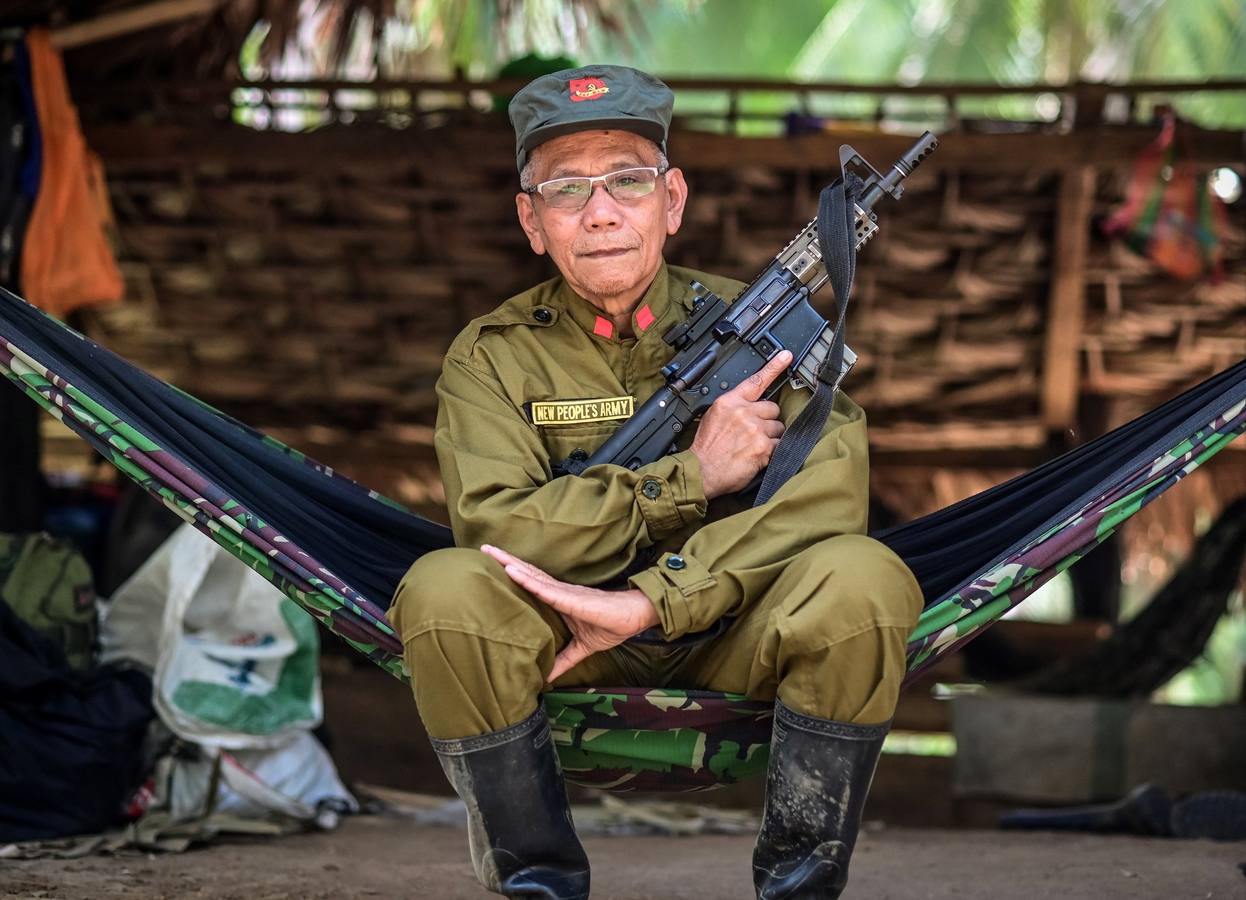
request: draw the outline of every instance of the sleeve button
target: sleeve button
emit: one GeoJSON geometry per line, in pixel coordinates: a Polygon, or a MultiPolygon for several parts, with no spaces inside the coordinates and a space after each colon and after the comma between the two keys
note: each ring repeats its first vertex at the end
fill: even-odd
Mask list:
{"type": "Polygon", "coordinates": [[[647,498],[652,500],[658,498],[662,492],[662,486],[658,481],[651,479],[647,479],[642,483],[641,488],[642,494],[647,498]]]}
{"type": "Polygon", "coordinates": [[[687,564],[683,557],[678,555],[671,555],[666,560],[665,564],[668,569],[675,571],[677,571],[685,569],[687,564]]]}

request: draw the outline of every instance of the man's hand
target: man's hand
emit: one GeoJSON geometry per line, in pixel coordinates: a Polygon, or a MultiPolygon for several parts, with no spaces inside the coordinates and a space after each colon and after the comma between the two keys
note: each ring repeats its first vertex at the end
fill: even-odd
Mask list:
{"type": "Polygon", "coordinates": [[[552,682],[593,653],[612,648],[660,621],[656,609],[640,590],[606,591],[562,582],[536,567],[496,547],[484,544],[480,550],[501,564],[512,580],[560,613],[571,632],[571,639],[558,654],[547,681],[552,682]]]}
{"type": "Polygon", "coordinates": [[[780,408],[776,403],[761,399],[769,385],[782,374],[792,360],[792,354],[786,350],[777,354],[756,373],[717,399],[702,419],[690,448],[700,462],[704,492],[707,499],[741,490],[767,465],[784,431],[784,424],[779,420],[780,408]]]}

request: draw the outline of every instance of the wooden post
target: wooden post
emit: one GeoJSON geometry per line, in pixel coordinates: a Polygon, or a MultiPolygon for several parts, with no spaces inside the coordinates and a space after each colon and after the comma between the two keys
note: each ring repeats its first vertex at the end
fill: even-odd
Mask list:
{"type": "Polygon", "coordinates": [[[1043,364],[1041,401],[1043,425],[1050,431],[1065,431],[1075,426],[1080,382],[1079,361],[1085,302],[1085,268],[1095,187],[1095,169],[1082,164],[1062,173],[1056,212],[1056,223],[1043,364]]]}

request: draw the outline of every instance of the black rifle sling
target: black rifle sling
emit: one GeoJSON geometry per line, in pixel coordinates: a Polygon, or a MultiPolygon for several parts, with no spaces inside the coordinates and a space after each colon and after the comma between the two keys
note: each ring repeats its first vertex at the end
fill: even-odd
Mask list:
{"type": "Polygon", "coordinates": [[[842,366],[845,345],[844,324],[855,271],[856,250],[855,233],[855,201],[863,184],[860,178],[850,173],[824,189],[820,195],[817,222],[819,246],[836,302],[837,316],[831,349],[819,373],[813,396],[783,435],[773,454],[754,501],[755,507],[770,499],[789,478],[799,470],[819,438],[832,409],[842,366]]]}

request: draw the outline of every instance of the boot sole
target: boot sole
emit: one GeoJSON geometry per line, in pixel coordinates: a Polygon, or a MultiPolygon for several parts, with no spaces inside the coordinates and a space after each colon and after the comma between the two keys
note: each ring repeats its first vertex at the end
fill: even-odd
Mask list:
{"type": "Polygon", "coordinates": [[[1226,841],[1246,840],[1246,793],[1228,790],[1198,792],[1174,804],[1171,817],[1171,828],[1174,836],[1185,838],[1203,838],[1226,841]]]}

